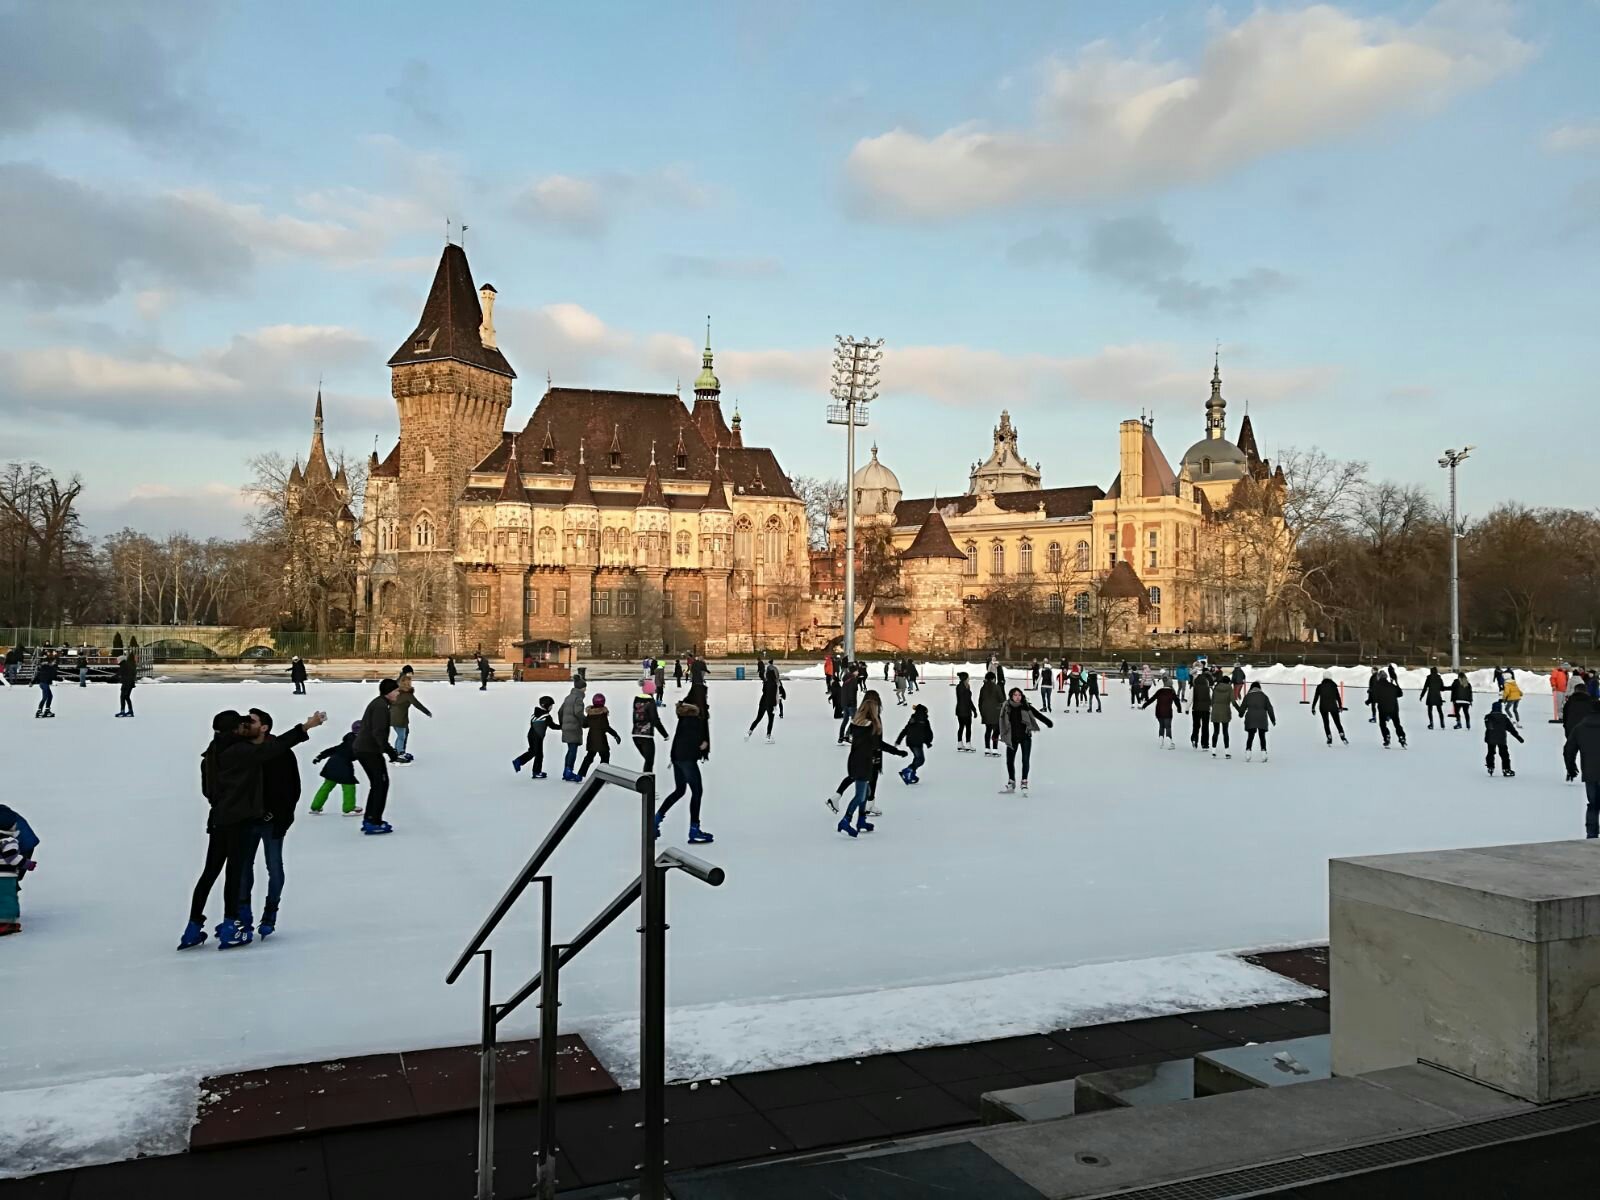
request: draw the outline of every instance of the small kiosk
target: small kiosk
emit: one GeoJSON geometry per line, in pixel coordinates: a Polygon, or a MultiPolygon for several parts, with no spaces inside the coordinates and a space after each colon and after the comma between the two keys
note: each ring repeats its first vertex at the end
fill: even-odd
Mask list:
{"type": "Polygon", "coordinates": [[[521,661],[514,669],[514,678],[518,681],[553,681],[564,682],[570,680],[575,671],[576,661],[575,651],[571,644],[551,639],[539,639],[516,643],[521,651],[521,661]]]}

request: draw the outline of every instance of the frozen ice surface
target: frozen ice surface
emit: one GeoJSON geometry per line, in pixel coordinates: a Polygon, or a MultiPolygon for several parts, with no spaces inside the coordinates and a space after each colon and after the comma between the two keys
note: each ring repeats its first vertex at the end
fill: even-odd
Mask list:
{"type": "Polygon", "coordinates": [[[0,1179],[144,1156],[172,1154],[186,1150],[198,1093],[195,1075],[111,1076],[40,1088],[0,1091],[0,1179]]]}
{"type": "MultiPolygon", "coordinates": [[[[1296,685],[1270,688],[1279,715],[1270,764],[1243,763],[1237,719],[1232,762],[1190,750],[1180,715],[1178,750],[1157,750],[1153,713],[1132,711],[1114,684],[1101,715],[1057,713],[1035,744],[1030,794],[1001,797],[1004,761],[955,752],[951,680],[933,680],[911,699],[929,705],[937,739],[919,785],[904,787],[891,769],[880,786],[877,832],[851,841],[822,803],[845,771],[820,682],[792,677],[775,745],[743,738],[759,693],[755,681],[715,680],[704,824],[718,839],[696,852],[728,870],[720,890],[674,875],[668,890],[672,1073],[691,1077],[1137,1015],[1301,994],[1215,952],[1324,939],[1328,857],[1569,837],[1580,833],[1582,792],[1562,785],[1558,728],[1527,719],[1514,780],[1485,778],[1480,732],[1429,732],[1414,692],[1402,703],[1412,748],[1383,751],[1355,695],[1345,721],[1353,746],[1328,748],[1296,685]]],[[[380,1051],[471,1042],[478,1028],[476,967],[453,989],[442,982],[450,963],[568,799],[556,734],[546,743],[548,781],[511,772],[534,700],[559,684],[418,685],[435,718],[413,714],[413,764],[392,767],[391,837],[362,837],[357,820],[305,812],[319,778],[309,759],[359,716],[373,685],[313,682],[301,698],[286,683],[141,685],[135,720],[116,720],[114,688],[58,688],[54,722],[32,722],[30,689],[0,689],[0,725],[7,733],[5,793],[43,839],[22,896],[24,933],[0,942],[8,1088],[28,1089],[111,1076],[196,1075],[380,1051]],[[319,707],[331,717],[299,754],[306,794],[286,844],[287,883],[277,935],[244,949],[174,951],[206,843],[197,764],[217,709],[267,706],[284,729],[319,707]]],[[[638,872],[638,810],[627,794],[608,788],[554,859],[556,936],[570,937],[638,872]]],[[[563,1027],[589,1036],[619,1077],[631,1077],[638,982],[636,922],[623,918],[563,973],[563,1027]]],[[[496,994],[506,995],[535,970],[539,908],[531,893],[496,936],[496,994]]],[[[596,680],[625,736],[615,761],[638,765],[625,725],[631,686],[596,680]]],[[[662,845],[684,843],[687,801],[668,817],[662,845]]],[[[532,1037],[538,1013],[530,1003],[501,1032],[532,1037]]],[[[891,738],[908,715],[884,688],[891,738]]],[[[211,925],[221,918],[219,886],[206,910],[211,925]]]]}

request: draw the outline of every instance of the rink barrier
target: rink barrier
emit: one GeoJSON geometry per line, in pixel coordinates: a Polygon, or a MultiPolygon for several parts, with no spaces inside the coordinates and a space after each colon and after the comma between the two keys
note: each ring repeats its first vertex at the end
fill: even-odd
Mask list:
{"type": "Polygon", "coordinates": [[[679,869],[714,888],[725,882],[724,870],[675,848],[655,852],[655,775],[636,772],[607,763],[598,765],[579,787],[571,801],[453,965],[445,983],[452,986],[475,956],[484,960],[481,1014],[477,1199],[493,1200],[497,1026],[537,991],[540,995],[540,1069],[539,1138],[535,1197],[554,1200],[556,1185],[556,1053],[560,970],[637,901],[641,901],[640,1087],[643,1104],[643,1151],[638,1168],[641,1200],[665,1200],[666,872],[679,869]],[[609,784],[637,793],[641,804],[641,873],[568,944],[557,945],[552,937],[553,879],[541,870],[601,790],[609,784]],[[485,943],[531,884],[540,884],[542,897],[540,970],[502,1005],[492,1001],[492,950],[485,943]]]}

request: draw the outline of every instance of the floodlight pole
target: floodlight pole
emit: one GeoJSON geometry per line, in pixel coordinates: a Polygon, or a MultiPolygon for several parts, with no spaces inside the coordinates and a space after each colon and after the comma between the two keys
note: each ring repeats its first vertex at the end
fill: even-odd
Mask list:
{"type": "Polygon", "coordinates": [[[1459,551],[1460,529],[1458,507],[1457,467],[1467,458],[1474,447],[1468,445],[1459,451],[1447,449],[1439,460],[1439,465],[1449,471],[1450,483],[1450,599],[1451,621],[1451,670],[1459,672],[1461,668],[1460,642],[1459,551]]]}
{"type": "Polygon", "coordinates": [[[828,423],[845,425],[847,430],[845,574],[843,626],[843,650],[846,658],[853,661],[855,657],[854,617],[856,540],[855,536],[856,500],[853,482],[855,470],[855,433],[857,424],[866,424],[866,405],[876,397],[875,383],[881,356],[882,339],[873,340],[836,336],[832,396],[837,403],[829,409],[828,423]]]}

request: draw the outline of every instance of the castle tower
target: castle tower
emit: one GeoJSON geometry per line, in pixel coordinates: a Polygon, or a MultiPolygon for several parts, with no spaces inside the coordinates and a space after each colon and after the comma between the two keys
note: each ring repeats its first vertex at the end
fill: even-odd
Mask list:
{"type": "Polygon", "coordinates": [[[1226,416],[1225,418],[1226,402],[1222,394],[1222,386],[1220,376],[1220,354],[1214,360],[1214,370],[1212,379],[1210,396],[1206,404],[1206,437],[1211,440],[1225,440],[1226,416]]]}
{"type": "Polygon", "coordinates": [[[726,484],[720,463],[720,447],[714,451],[714,465],[709,486],[699,513],[701,552],[700,558],[701,572],[705,585],[705,631],[702,651],[714,657],[726,653],[728,644],[728,588],[733,560],[733,513],[727,498],[726,484]]]}
{"type": "Polygon", "coordinates": [[[900,555],[901,576],[910,613],[909,634],[911,646],[938,651],[959,649],[962,605],[962,575],[967,557],[956,544],[938,509],[936,502],[910,545],[900,555]]]}
{"type": "Polygon", "coordinates": [[[733,435],[723,418],[720,407],[720,383],[713,369],[713,355],[710,338],[710,320],[708,316],[707,323],[706,342],[702,357],[702,370],[694,382],[694,402],[692,417],[704,440],[713,447],[732,445],[733,435]]]}

